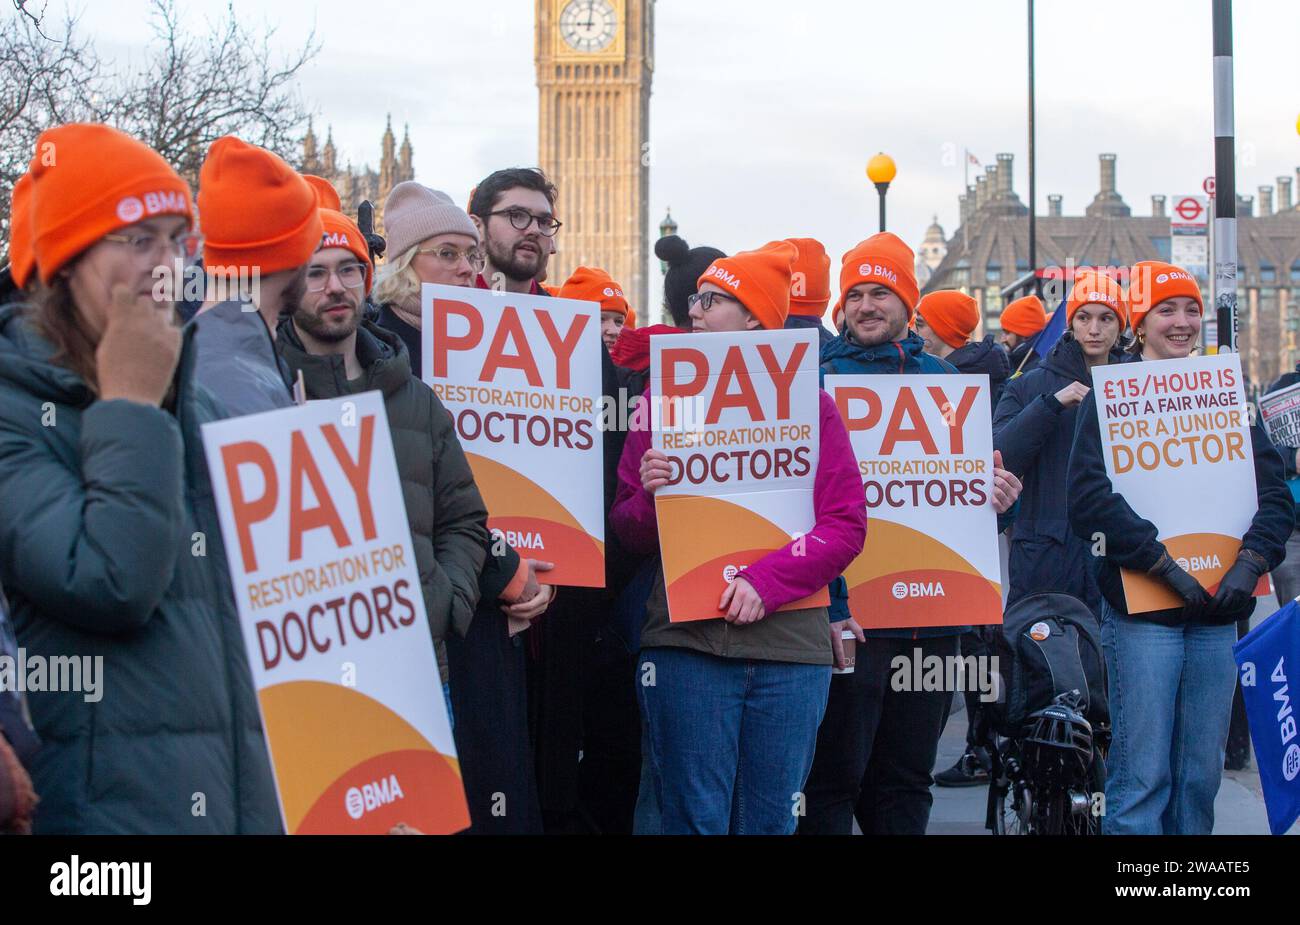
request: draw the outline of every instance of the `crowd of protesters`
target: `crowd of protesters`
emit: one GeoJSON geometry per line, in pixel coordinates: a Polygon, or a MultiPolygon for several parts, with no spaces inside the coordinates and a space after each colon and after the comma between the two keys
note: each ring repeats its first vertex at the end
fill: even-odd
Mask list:
{"type": "MultiPolygon", "coordinates": [[[[1118,833],[1209,833],[1222,769],[1235,677],[1231,648],[1259,577],[1273,570],[1286,597],[1300,589],[1283,564],[1297,517],[1286,479],[1296,477],[1297,448],[1275,448],[1251,425],[1259,508],[1236,560],[1212,596],[1177,563],[1106,475],[1089,370],[1097,365],[1187,357],[1197,348],[1205,305],[1193,278],[1164,263],[1133,266],[1126,287],[1102,273],[1078,273],[1065,303],[1066,333],[1041,356],[1033,347],[1048,315],[1034,295],[1006,307],[1000,340],[979,338],[980,306],[958,290],[919,294],[911,248],[888,232],[870,236],[843,255],[832,308],[832,259],[814,238],[788,238],[732,254],[663,237],[664,323],[639,327],[623,286],[600,267],[580,267],[562,284],[544,285],[561,226],[555,188],[537,168],[503,168],[481,180],[463,210],[448,194],[408,180],[394,187],[384,205],[384,260],[323,179],[301,175],[276,155],[232,136],[211,145],[194,191],[156,151],[107,125],[67,124],[44,131],[13,195],[0,346],[0,652],[102,657],[112,694],[94,703],[74,692],[0,690],[0,830],[46,833],[279,833],[282,825],[198,428],[205,422],[291,406],[294,402],[378,390],[385,403],[425,604],[449,710],[474,833],[849,834],[926,832],[937,751],[954,692],[897,689],[888,682],[895,657],[980,653],[988,630],[969,627],[870,628],[850,607],[841,573],[862,550],[870,524],[846,426],[823,390],[808,551],[782,547],[730,582],[717,619],[674,624],[668,614],[654,496],[670,475],[646,428],[604,431],[605,587],[557,589],[546,581],[552,563],[523,556],[487,529],[488,512],[446,409],[421,378],[421,284],[434,283],[599,302],[603,392],[613,401],[646,394],[652,337],[813,327],[819,332],[822,374],[987,374],[994,408],[992,505],[1009,540],[1008,605],[1037,590],[1072,594],[1094,611],[1104,640],[1114,729],[1103,831],[1118,833]],[[255,289],[189,298],[157,291],[158,269],[199,264],[259,280],[255,289]],[[1118,569],[1138,569],[1164,582],[1183,603],[1178,609],[1129,615],[1118,569]],[[773,612],[829,586],[831,605],[773,612]],[[845,668],[844,637],[857,639],[855,671],[845,668]],[[1109,540],[1099,556],[1088,545],[1099,531],[1109,540]]],[[[986,782],[974,737],[970,751],[939,783],[986,782]]]]}

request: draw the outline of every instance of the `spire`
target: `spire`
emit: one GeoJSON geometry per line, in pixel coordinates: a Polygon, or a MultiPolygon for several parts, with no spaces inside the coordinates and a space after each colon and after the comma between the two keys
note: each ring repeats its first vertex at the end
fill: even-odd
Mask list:
{"type": "Polygon", "coordinates": [[[400,170],[398,178],[398,182],[413,180],[413,166],[412,162],[413,152],[409,137],[409,123],[404,125],[404,133],[399,155],[400,170]]]}
{"type": "Polygon", "coordinates": [[[327,139],[322,152],[322,159],[321,164],[322,170],[327,179],[332,177],[337,173],[336,160],[336,150],[332,138],[332,126],[327,126],[327,139]]]}
{"type": "Polygon", "coordinates": [[[390,113],[387,119],[386,129],[382,139],[382,152],[378,175],[378,183],[380,199],[386,197],[394,184],[394,176],[397,165],[394,153],[395,145],[395,139],[392,129],[390,113]]]}
{"type": "Polygon", "coordinates": [[[317,143],[313,128],[313,120],[309,117],[307,132],[303,140],[303,168],[304,172],[312,173],[317,171],[318,166],[317,155],[317,143]]]}

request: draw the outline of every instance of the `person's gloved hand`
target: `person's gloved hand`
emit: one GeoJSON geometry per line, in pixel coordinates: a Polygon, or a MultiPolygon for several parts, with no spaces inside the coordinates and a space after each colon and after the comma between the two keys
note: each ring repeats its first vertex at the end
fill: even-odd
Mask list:
{"type": "Polygon", "coordinates": [[[1257,553],[1242,548],[1236,560],[1223,577],[1207,611],[1208,614],[1219,614],[1236,612],[1244,609],[1250,601],[1260,577],[1267,569],[1267,564],[1257,553]]]}
{"type": "Polygon", "coordinates": [[[1157,563],[1148,570],[1149,575],[1164,582],[1182,599],[1184,616],[1188,620],[1195,620],[1203,615],[1210,603],[1210,597],[1200,583],[1178,564],[1166,551],[1161,556],[1157,563]]]}

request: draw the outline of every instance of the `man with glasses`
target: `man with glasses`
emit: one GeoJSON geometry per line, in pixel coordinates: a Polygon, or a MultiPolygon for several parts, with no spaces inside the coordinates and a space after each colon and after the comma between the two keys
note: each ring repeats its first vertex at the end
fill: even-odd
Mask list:
{"type": "Polygon", "coordinates": [[[276,347],[295,378],[301,374],[307,399],[329,399],[376,389],[383,393],[431,631],[434,639],[445,695],[449,675],[445,639],[451,627],[465,635],[479,601],[479,574],[485,560],[488,539],[486,509],[456,435],[451,417],[433,391],[412,373],[407,349],[399,336],[362,317],[373,274],[367,244],[357,225],[340,212],[322,207],[320,213],[325,232],[323,244],[307,264],[305,293],[290,317],[280,322],[276,347]]]}
{"type": "MultiPolygon", "coordinates": [[[[530,650],[528,666],[530,728],[536,747],[537,783],[546,831],[629,833],[640,779],[639,726],[633,691],[635,663],[614,629],[615,596],[628,582],[637,562],[623,552],[606,524],[606,586],[602,588],[568,588],[531,632],[541,638],[530,650]]],[[[471,193],[468,211],[481,236],[487,263],[474,285],[499,292],[548,296],[542,285],[561,224],[553,213],[558,191],[539,168],[507,168],[490,173],[471,193]]],[[[616,427],[604,429],[604,505],[608,515],[617,485],[616,467],[627,431],[616,427]]],[[[617,408],[619,380],[607,349],[601,349],[602,393],[617,408]]]]}
{"type": "Polygon", "coordinates": [[[480,231],[488,263],[476,280],[476,286],[514,293],[545,294],[537,280],[544,277],[548,260],[553,250],[553,240],[561,225],[553,213],[557,190],[539,168],[508,168],[493,172],[474,189],[469,206],[470,216],[480,231]]]}
{"type": "Polygon", "coordinates": [[[191,323],[197,328],[196,380],[216,396],[232,417],[292,406],[292,392],[275,350],[274,332],[281,316],[296,310],[304,292],[306,264],[323,241],[316,193],[306,180],[274,153],[227,135],[213,143],[201,168],[198,201],[204,238],[203,261],[210,282],[223,280],[230,290],[221,301],[206,301],[191,323]]]}

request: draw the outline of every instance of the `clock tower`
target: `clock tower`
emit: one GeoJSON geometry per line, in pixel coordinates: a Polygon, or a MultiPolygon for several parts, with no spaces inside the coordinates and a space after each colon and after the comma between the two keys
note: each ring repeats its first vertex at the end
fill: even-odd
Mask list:
{"type": "Polygon", "coordinates": [[[558,286],[580,265],[602,267],[624,286],[642,325],[648,320],[648,115],[653,63],[653,0],[536,0],[535,55],[539,93],[539,164],[559,189],[555,216],[564,222],[548,272],[548,285],[558,286]]]}

